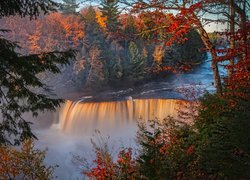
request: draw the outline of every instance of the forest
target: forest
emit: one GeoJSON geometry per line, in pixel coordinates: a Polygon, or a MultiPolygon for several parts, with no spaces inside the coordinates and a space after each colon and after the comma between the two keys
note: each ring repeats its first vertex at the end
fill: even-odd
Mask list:
{"type": "MultiPolygon", "coordinates": [[[[248,131],[250,127],[250,53],[250,23],[249,18],[250,3],[246,0],[184,0],[180,1],[170,0],[110,0],[90,1],[64,0],[60,2],[49,0],[8,0],[0,2],[0,139],[0,179],[80,179],[237,179],[250,179],[250,135],[248,131]],[[63,152],[52,149],[64,138],[73,147],[80,146],[82,151],[93,151],[91,156],[82,155],[79,151],[67,152],[67,156],[71,154],[68,163],[70,168],[66,171],[63,160],[53,161],[56,157],[50,154],[50,148],[58,154],[63,152]],[[120,135],[125,145],[115,146],[116,153],[112,152],[111,139],[120,135]],[[125,144],[131,134],[133,138],[132,144],[125,144]],[[79,142],[78,138],[88,139],[91,143],[79,142]],[[55,137],[63,138],[54,141],[52,145],[48,142],[55,137]],[[43,127],[36,121],[44,121],[47,129],[43,127]],[[109,138],[105,138],[102,132],[108,132],[109,138]],[[96,133],[97,139],[90,136],[96,133]],[[51,113],[54,116],[43,116],[51,113]],[[178,78],[182,80],[182,84],[178,82],[178,78]],[[213,27],[213,32],[207,29],[213,27]]],[[[63,158],[59,154],[57,159],[63,158]]]]}
{"type": "MultiPolygon", "coordinates": [[[[75,59],[76,61],[71,64],[71,70],[67,69],[72,76],[65,75],[65,78],[74,82],[69,82],[68,87],[74,86],[79,89],[88,88],[97,90],[99,87],[108,86],[113,87],[131,85],[156,78],[160,78],[165,76],[172,71],[186,71],[196,64],[200,62],[205,54],[202,41],[198,34],[195,30],[190,31],[186,36],[187,39],[185,43],[176,43],[170,48],[164,46],[162,42],[153,42],[145,37],[139,36],[139,33],[146,24],[150,17],[143,15],[137,17],[119,12],[118,7],[107,4],[104,9],[98,9],[90,6],[84,8],[77,14],[75,9],[73,12],[57,12],[44,16],[40,16],[35,20],[30,21],[28,17],[24,18],[17,16],[10,18],[5,18],[1,19],[1,23],[6,29],[10,29],[13,31],[7,34],[7,38],[12,41],[18,41],[21,47],[20,54],[38,53],[52,51],[64,51],[70,48],[77,51],[75,59]],[[113,13],[101,15],[110,11],[113,13]],[[105,18],[111,19],[105,23],[105,18]]],[[[45,78],[46,74],[40,75],[45,78]]]]}

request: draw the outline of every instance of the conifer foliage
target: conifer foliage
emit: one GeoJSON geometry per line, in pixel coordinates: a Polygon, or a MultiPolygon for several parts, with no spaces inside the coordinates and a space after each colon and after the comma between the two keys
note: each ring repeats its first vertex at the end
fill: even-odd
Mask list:
{"type": "Polygon", "coordinates": [[[77,4],[76,0],[63,0],[63,3],[61,9],[63,13],[68,14],[74,14],[76,13],[76,9],[77,9],[79,5],[77,4]]]}
{"type": "Polygon", "coordinates": [[[118,8],[118,1],[114,0],[113,1],[107,0],[102,0],[101,6],[103,6],[100,9],[102,13],[102,16],[106,18],[106,27],[109,32],[117,32],[120,28],[121,25],[119,21],[118,22],[119,14],[120,14],[118,8]]]}
{"type": "MultiPolygon", "coordinates": [[[[46,90],[50,90],[41,82],[37,76],[38,73],[49,71],[53,73],[59,73],[60,71],[58,64],[67,65],[70,59],[74,57],[74,51],[70,50],[66,52],[50,52],[38,54],[23,55],[19,53],[21,48],[17,44],[6,39],[0,36],[0,85],[0,115],[1,119],[0,124],[0,144],[17,144],[29,137],[35,137],[31,131],[30,122],[28,122],[22,118],[23,113],[30,112],[34,115],[38,115],[38,111],[53,110],[63,101],[58,99],[54,99],[43,94],[35,93],[36,89],[39,88],[46,90]]],[[[39,8],[42,12],[47,13],[52,10],[55,10],[56,3],[51,1],[29,0],[23,1],[1,1],[0,6],[0,17],[13,15],[28,16],[35,19],[39,14],[39,8]]]]}
{"type": "Polygon", "coordinates": [[[141,53],[140,52],[137,46],[134,42],[131,41],[129,46],[130,62],[131,69],[131,73],[130,75],[133,80],[139,80],[143,79],[145,72],[145,59],[141,53]]]}

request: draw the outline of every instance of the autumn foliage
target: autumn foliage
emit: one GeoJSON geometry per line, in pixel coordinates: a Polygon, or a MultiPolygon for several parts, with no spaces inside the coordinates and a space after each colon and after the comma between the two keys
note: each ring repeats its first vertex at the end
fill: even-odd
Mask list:
{"type": "Polygon", "coordinates": [[[133,149],[129,148],[128,149],[124,149],[122,150],[118,153],[118,157],[116,162],[112,160],[111,154],[107,154],[101,151],[96,151],[96,159],[92,162],[94,162],[95,166],[90,169],[85,169],[83,173],[83,174],[91,179],[114,179],[132,179],[135,177],[136,169],[135,164],[136,166],[135,161],[132,156],[132,150],[133,149]]]}
{"type": "Polygon", "coordinates": [[[0,146],[0,179],[4,180],[15,179],[51,179],[53,176],[54,167],[50,166],[48,166],[48,167],[44,165],[44,158],[45,160],[46,151],[42,151],[35,148],[33,143],[32,140],[26,140],[19,149],[15,147],[0,146]]]}
{"type": "Polygon", "coordinates": [[[7,29],[9,29],[12,31],[9,33],[5,33],[4,36],[11,40],[16,41],[23,47],[22,53],[26,54],[29,53],[34,53],[47,52],[57,50],[66,50],[71,48],[75,49],[80,46],[82,38],[84,37],[84,25],[79,16],[73,15],[66,15],[59,13],[52,13],[46,16],[41,16],[36,20],[29,21],[29,18],[23,18],[16,16],[9,18],[5,18],[1,19],[1,25],[7,29]]]}

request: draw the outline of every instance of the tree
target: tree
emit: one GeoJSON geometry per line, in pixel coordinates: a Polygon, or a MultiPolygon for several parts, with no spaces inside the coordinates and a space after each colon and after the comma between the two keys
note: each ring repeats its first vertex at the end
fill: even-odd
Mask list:
{"type": "Polygon", "coordinates": [[[130,78],[133,80],[138,81],[143,79],[144,77],[146,64],[145,63],[145,59],[139,51],[139,50],[137,46],[134,42],[131,41],[129,45],[129,49],[130,67],[130,78]]]}
{"type": "Polygon", "coordinates": [[[95,9],[91,6],[87,9],[87,11],[83,16],[85,24],[85,35],[83,40],[84,44],[83,45],[86,49],[87,53],[89,51],[92,46],[97,44],[104,43],[104,37],[99,25],[97,22],[95,9]]]}
{"type": "Polygon", "coordinates": [[[186,40],[185,35],[187,33],[193,28],[197,29],[205,46],[212,56],[212,69],[214,74],[214,78],[216,87],[218,93],[222,93],[222,89],[221,82],[218,69],[217,60],[218,58],[216,53],[216,49],[210,41],[207,33],[198,15],[201,9],[203,3],[200,1],[174,1],[163,0],[165,1],[157,0],[151,0],[146,2],[138,1],[133,5],[133,10],[140,13],[145,17],[143,26],[144,28],[140,35],[149,37],[156,40],[165,41],[167,46],[171,46],[172,43],[176,42],[181,43],[186,40]],[[166,15],[166,12],[170,10],[177,11],[177,15],[170,14],[166,15]]]}
{"type": "Polygon", "coordinates": [[[115,60],[111,60],[111,63],[114,63],[110,66],[113,66],[111,67],[111,71],[109,77],[109,78],[111,82],[114,81],[120,80],[122,78],[123,74],[123,68],[121,64],[121,61],[120,56],[119,58],[118,56],[113,59],[115,60]]]}
{"type": "Polygon", "coordinates": [[[165,48],[164,45],[160,44],[161,45],[156,45],[155,48],[153,56],[154,58],[154,62],[160,65],[161,63],[162,65],[162,60],[164,56],[165,52],[165,48]]]}
{"type": "Polygon", "coordinates": [[[86,87],[96,87],[100,85],[100,84],[104,82],[105,78],[104,65],[102,61],[101,52],[101,51],[97,45],[93,45],[95,46],[92,46],[89,52],[89,57],[88,62],[90,67],[89,68],[89,73],[86,82],[86,87]]]}
{"type": "Polygon", "coordinates": [[[136,35],[138,33],[135,25],[136,25],[135,22],[135,17],[131,16],[133,15],[128,15],[126,19],[125,26],[124,30],[125,38],[130,39],[134,38],[136,35]]]}
{"type": "Polygon", "coordinates": [[[200,101],[201,105],[193,128],[194,134],[193,138],[188,140],[193,143],[195,148],[195,157],[190,163],[194,165],[194,175],[198,177],[192,179],[200,179],[206,177],[214,177],[217,179],[225,179],[229,178],[238,179],[249,179],[250,175],[250,155],[250,136],[248,132],[249,126],[248,120],[250,117],[249,104],[249,100],[243,100],[239,98],[236,99],[231,97],[221,97],[217,95],[206,94],[200,101]]]}
{"type": "Polygon", "coordinates": [[[34,23],[36,23],[36,27],[34,33],[29,36],[30,48],[30,52],[33,53],[37,53],[41,52],[40,41],[42,32],[41,34],[41,23],[37,22],[34,23]]]}
{"type": "MultiPolygon", "coordinates": [[[[146,22],[144,21],[142,30],[141,35],[147,35],[152,39],[160,40],[161,41],[165,41],[167,46],[169,46],[174,42],[180,43],[186,40],[185,35],[188,32],[192,29],[195,28],[199,34],[207,50],[211,53],[212,59],[212,67],[216,89],[218,94],[222,94],[222,86],[221,79],[218,68],[218,62],[222,58],[219,56],[216,48],[210,40],[207,32],[204,27],[203,19],[204,15],[225,14],[226,18],[214,20],[208,19],[204,19],[210,21],[205,23],[206,24],[210,22],[228,22],[227,18],[229,18],[231,14],[228,14],[229,1],[225,0],[206,0],[202,1],[200,0],[190,1],[186,0],[182,1],[168,0],[151,0],[144,2],[140,1],[136,1],[132,6],[134,11],[138,12],[143,15],[147,17],[146,22]],[[170,10],[175,11],[175,15],[171,14],[170,13],[167,17],[166,14],[170,10]]],[[[231,4],[231,10],[235,11],[240,18],[240,22],[239,26],[242,31],[246,31],[246,24],[247,18],[246,14],[247,10],[247,1],[232,1],[231,4]]],[[[244,37],[242,41],[241,45],[244,50],[242,57],[246,56],[247,52],[246,41],[247,43],[247,35],[248,34],[244,33],[244,37]]],[[[232,11],[231,17],[234,16],[233,13],[232,11]]],[[[126,0],[125,4],[129,4],[126,0]]],[[[235,18],[231,18],[233,22],[235,18]]]]}
{"type": "Polygon", "coordinates": [[[54,167],[50,166],[46,166],[44,163],[45,158],[46,150],[40,151],[42,150],[35,149],[34,144],[31,140],[26,140],[26,141],[22,143],[20,150],[17,150],[13,147],[6,146],[0,145],[0,178],[3,179],[32,179],[30,180],[37,179],[52,179],[53,177],[54,167]]]}
{"type": "Polygon", "coordinates": [[[62,13],[67,14],[75,14],[76,12],[76,10],[79,6],[79,4],[77,4],[76,0],[63,0],[63,5],[62,3],[61,9],[62,13]]]}
{"type": "MultiPolygon", "coordinates": [[[[0,144],[18,144],[27,138],[33,138],[35,137],[30,128],[30,122],[28,122],[22,118],[22,114],[26,112],[30,112],[34,115],[37,115],[40,111],[51,110],[55,110],[63,101],[60,99],[55,99],[44,94],[36,93],[36,88],[41,88],[47,91],[50,90],[41,82],[37,76],[38,73],[49,71],[53,73],[59,73],[60,71],[57,64],[67,65],[70,59],[74,57],[74,51],[70,50],[65,52],[48,52],[39,54],[23,55],[17,52],[20,47],[15,43],[0,37],[0,58],[1,62],[0,67],[0,110],[1,114],[0,131],[0,144]]],[[[31,18],[36,18],[39,14],[40,10],[45,13],[55,10],[57,4],[52,1],[32,0],[27,0],[25,1],[4,1],[0,3],[0,18],[13,15],[20,15],[21,17],[28,16],[31,18]]],[[[4,30],[0,31],[4,33],[4,30]]]]}
{"type": "Polygon", "coordinates": [[[119,14],[120,14],[118,10],[118,1],[116,0],[111,1],[109,0],[102,0],[101,5],[102,7],[100,8],[102,15],[102,16],[106,18],[106,27],[108,32],[112,32],[113,33],[118,31],[119,30],[120,30],[121,25],[119,21],[118,22],[119,14]]]}

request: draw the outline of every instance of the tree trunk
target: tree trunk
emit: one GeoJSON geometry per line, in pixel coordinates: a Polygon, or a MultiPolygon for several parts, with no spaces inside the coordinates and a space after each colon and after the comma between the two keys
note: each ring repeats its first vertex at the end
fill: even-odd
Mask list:
{"type": "MultiPolygon", "coordinates": [[[[231,32],[230,37],[230,49],[233,50],[235,49],[235,37],[234,39],[235,33],[235,11],[234,0],[230,0],[230,34],[231,32]]],[[[231,78],[234,72],[233,68],[234,62],[234,60],[235,56],[231,56],[233,57],[230,60],[230,66],[231,66],[228,70],[228,75],[229,79],[231,78]]]]}
{"type": "Polygon", "coordinates": [[[193,16],[195,19],[195,23],[197,27],[196,27],[204,44],[209,52],[211,53],[212,59],[212,69],[214,77],[215,84],[216,90],[218,94],[222,94],[222,88],[221,81],[219,73],[217,59],[217,55],[216,50],[213,44],[212,44],[206,31],[203,27],[200,21],[194,13],[193,16]]]}
{"type": "MultiPolygon", "coordinates": [[[[243,9],[240,7],[235,3],[234,2],[234,7],[236,12],[240,15],[240,27],[242,31],[243,35],[243,38],[242,43],[244,46],[244,52],[241,59],[245,59],[247,57],[248,53],[248,49],[246,45],[247,45],[247,40],[246,25],[247,19],[245,5],[243,5],[243,9]]],[[[246,1],[242,2],[245,3],[246,3],[246,1]]]]}

